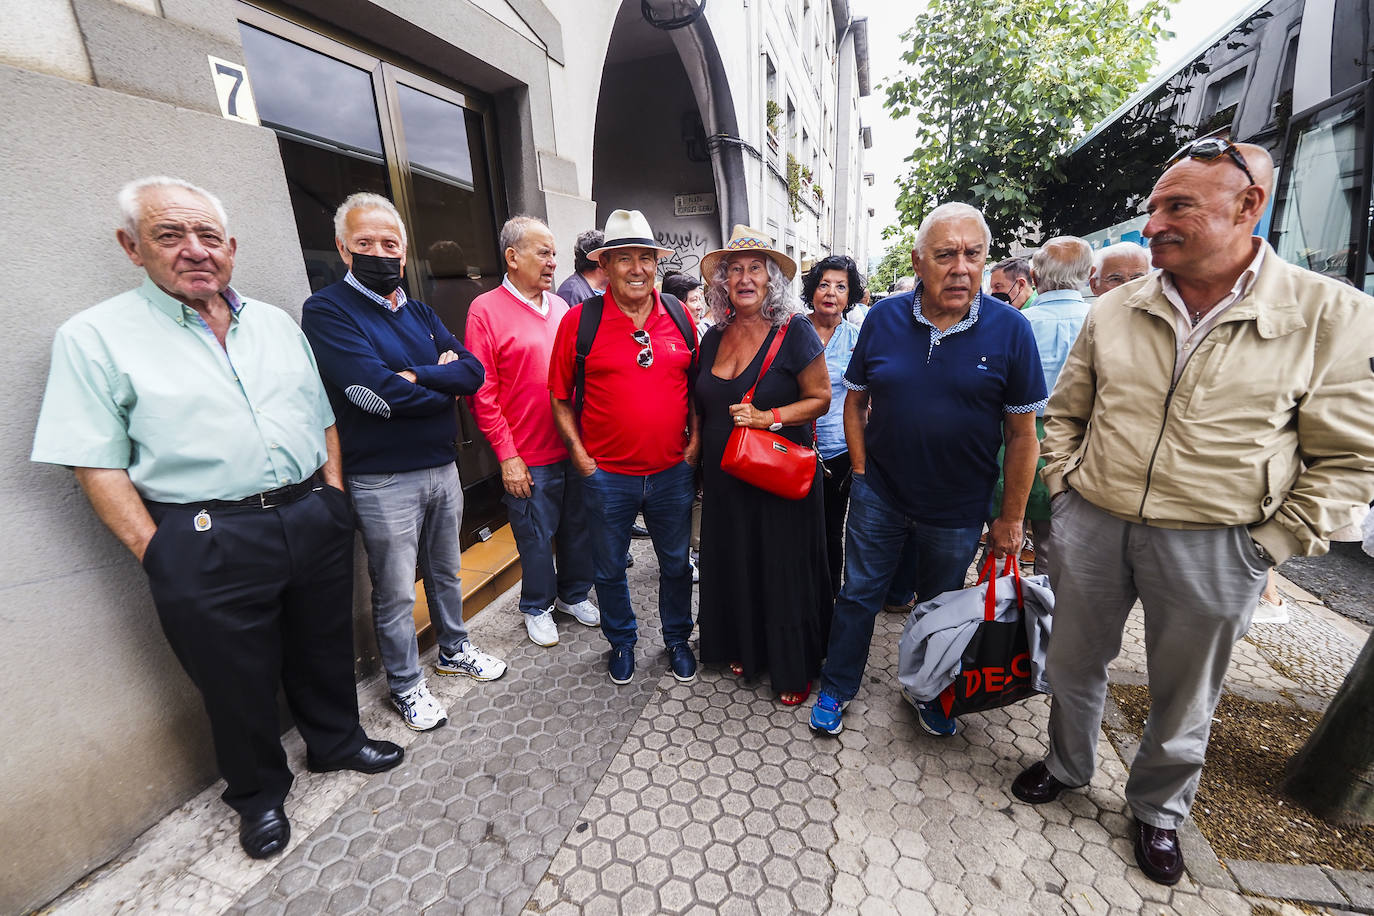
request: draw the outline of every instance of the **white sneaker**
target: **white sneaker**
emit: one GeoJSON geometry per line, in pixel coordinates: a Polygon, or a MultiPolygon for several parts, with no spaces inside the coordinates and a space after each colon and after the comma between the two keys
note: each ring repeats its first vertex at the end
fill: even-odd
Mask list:
{"type": "Polygon", "coordinates": [[[555,604],[555,609],[572,616],[580,623],[588,627],[599,626],[600,622],[600,616],[598,608],[589,600],[584,600],[570,605],[558,599],[555,604]]]}
{"type": "Polygon", "coordinates": [[[446,710],[433,696],[428,690],[425,681],[421,682],[405,694],[393,694],[391,700],[408,727],[416,731],[427,731],[446,724],[447,720],[446,710]]]}
{"type": "Polygon", "coordinates": [[[463,641],[457,653],[450,655],[441,649],[435,668],[436,673],[447,676],[467,676],[479,681],[489,681],[498,679],[505,673],[507,666],[506,662],[479,650],[469,641],[463,641]]]}
{"type": "Polygon", "coordinates": [[[1290,621],[1290,617],[1287,604],[1284,598],[1280,595],[1277,603],[1270,602],[1262,594],[1257,609],[1252,618],[1252,623],[1286,624],[1290,621]]]}
{"type": "Polygon", "coordinates": [[[535,644],[542,647],[550,647],[556,645],[559,641],[557,629],[552,613],[552,608],[540,614],[523,614],[528,637],[535,644]]]}

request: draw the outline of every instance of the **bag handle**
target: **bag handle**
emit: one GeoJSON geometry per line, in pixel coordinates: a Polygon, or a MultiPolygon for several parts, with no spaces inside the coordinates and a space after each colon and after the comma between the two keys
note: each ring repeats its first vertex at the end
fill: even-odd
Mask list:
{"type": "Polygon", "coordinates": [[[778,329],[766,354],[758,375],[754,384],[744,396],[741,403],[750,404],[759,383],[769,369],[774,358],[779,351],[791,317],[789,316],[788,320],[778,329]]]}
{"type": "Polygon", "coordinates": [[[1009,554],[1005,557],[1001,574],[994,575],[996,559],[990,548],[975,584],[980,584],[986,579],[988,584],[985,594],[985,604],[984,621],[989,622],[995,621],[996,593],[996,579],[1010,574],[1014,577],[1017,605],[1018,609],[1025,610],[1018,562],[1015,554],[1009,554]]]}

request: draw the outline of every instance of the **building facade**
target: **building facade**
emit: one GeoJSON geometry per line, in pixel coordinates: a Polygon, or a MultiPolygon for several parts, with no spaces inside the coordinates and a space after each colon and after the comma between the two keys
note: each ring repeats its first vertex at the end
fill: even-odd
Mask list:
{"type": "MultiPolygon", "coordinates": [[[[138,833],[214,780],[209,740],[199,703],[161,636],[140,569],[94,515],[69,471],[27,461],[55,328],[74,313],[138,283],[140,276],[115,245],[115,192],[128,180],[155,173],[184,177],[221,195],[239,244],[234,286],[297,314],[305,297],[342,274],[332,241],[332,210],[352,191],[373,190],[395,199],[410,229],[407,284],[461,336],[468,302],[502,279],[495,232],[507,217],[525,212],[547,220],[562,252],[559,280],[571,269],[573,238],[620,206],[642,209],[677,267],[689,271],[740,222],[765,228],[802,261],[838,249],[863,260],[862,145],[856,98],[868,90],[866,33],[843,1],[713,2],[697,20],[668,31],[645,22],[639,0],[478,0],[446,3],[308,0],[0,0],[7,25],[0,42],[0,94],[11,117],[0,184],[13,215],[7,240],[13,262],[30,268],[0,277],[3,319],[12,347],[4,371],[12,395],[0,488],[7,510],[0,578],[5,736],[0,912],[27,911],[120,852],[138,833]],[[781,104],[785,117],[769,126],[768,100],[781,104]]],[[[465,413],[459,463],[467,498],[465,544],[501,521],[498,464],[465,413]]],[[[359,677],[378,671],[362,575],[354,608],[359,677]]]]}

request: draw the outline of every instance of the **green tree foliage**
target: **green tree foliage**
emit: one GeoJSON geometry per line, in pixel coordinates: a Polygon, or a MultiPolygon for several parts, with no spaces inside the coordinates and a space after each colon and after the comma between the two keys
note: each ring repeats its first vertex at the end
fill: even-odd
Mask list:
{"type": "Polygon", "coordinates": [[[871,271],[867,279],[867,284],[873,300],[880,299],[899,277],[913,274],[911,252],[914,245],[914,229],[909,229],[895,238],[876,267],[871,271]]]}
{"type": "Polygon", "coordinates": [[[909,70],[886,85],[885,105],[898,119],[914,112],[919,118],[909,170],[899,183],[897,206],[901,223],[912,228],[937,204],[959,199],[982,209],[993,232],[995,251],[1005,251],[1023,228],[1039,223],[1040,191],[1048,181],[1064,179],[1060,158],[1088,128],[1122,103],[1147,77],[1156,60],[1156,43],[1169,34],[1163,27],[1172,0],[1149,0],[1134,10],[1129,0],[933,0],[902,38],[909,45],[901,56],[909,70]]]}

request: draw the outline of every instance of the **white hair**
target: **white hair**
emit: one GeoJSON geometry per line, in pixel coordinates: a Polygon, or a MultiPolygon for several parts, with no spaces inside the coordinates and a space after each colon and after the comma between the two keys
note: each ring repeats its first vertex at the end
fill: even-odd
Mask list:
{"type": "MultiPolygon", "coordinates": [[[[774,327],[781,326],[789,316],[803,311],[799,298],[792,293],[792,285],[775,261],[765,255],[760,255],[765,261],[769,277],[768,285],[760,310],[760,315],[774,327]]],[[[733,319],[726,282],[730,261],[730,255],[719,259],[706,291],[706,297],[713,323],[725,328],[733,319]]],[[[749,255],[749,251],[741,251],[736,254],[749,255]]]]}
{"type": "Polygon", "coordinates": [[[949,202],[938,206],[925,216],[916,233],[913,250],[923,252],[926,239],[935,226],[945,220],[975,218],[982,228],[985,238],[985,246],[991,248],[991,232],[981,211],[965,203],[949,202]]]}
{"type": "Polygon", "coordinates": [[[397,225],[403,249],[407,243],[406,228],[399,212],[392,201],[381,195],[370,192],[355,192],[347,197],[335,212],[334,225],[336,240],[347,243],[346,218],[352,211],[374,209],[384,211],[392,217],[397,225]]]}
{"type": "Polygon", "coordinates": [[[1099,249],[1094,253],[1093,267],[1100,272],[1103,264],[1108,258],[1122,256],[1143,262],[1147,269],[1151,266],[1148,248],[1133,242],[1118,242],[1099,249]]]}
{"type": "Polygon", "coordinates": [[[538,218],[526,215],[517,215],[507,220],[500,229],[498,243],[503,264],[506,250],[513,248],[520,250],[523,246],[526,237],[533,229],[542,229],[547,232],[552,232],[546,224],[538,218]]]}
{"type": "Polygon", "coordinates": [[[143,211],[142,197],[145,191],[158,188],[177,188],[192,192],[202,197],[213,209],[224,233],[228,236],[228,225],[227,214],[220,200],[210,192],[185,180],[166,176],[149,176],[128,182],[119,190],[117,198],[125,230],[131,236],[137,238],[139,225],[143,211]]]}
{"type": "Polygon", "coordinates": [[[1084,239],[1070,236],[1059,236],[1048,240],[1032,257],[1032,268],[1037,291],[1042,293],[1054,290],[1078,290],[1086,284],[1094,262],[1092,249],[1084,239]]]}

